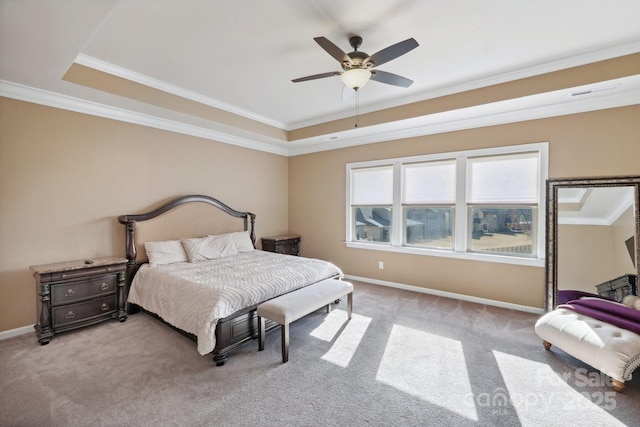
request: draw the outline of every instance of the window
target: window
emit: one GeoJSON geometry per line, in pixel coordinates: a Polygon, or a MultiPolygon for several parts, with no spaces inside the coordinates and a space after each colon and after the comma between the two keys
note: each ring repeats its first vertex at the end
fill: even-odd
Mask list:
{"type": "Polygon", "coordinates": [[[373,167],[351,170],[351,202],[352,218],[351,225],[352,233],[351,240],[356,241],[381,242],[390,242],[391,231],[393,196],[393,166],[388,166],[373,167]]]}
{"type": "Polygon", "coordinates": [[[456,195],[456,164],[455,160],[446,160],[430,162],[402,164],[402,197],[403,219],[403,245],[430,248],[453,249],[453,224],[456,195]]]}
{"type": "Polygon", "coordinates": [[[467,162],[467,204],[469,211],[471,237],[469,241],[469,250],[476,252],[498,253],[519,256],[535,256],[537,247],[533,234],[537,226],[537,213],[540,194],[539,187],[539,156],[538,151],[514,154],[469,158],[467,162]]]}
{"type": "Polygon", "coordinates": [[[534,265],[541,265],[544,231],[540,224],[544,224],[544,185],[547,175],[547,143],[514,146],[347,164],[347,246],[360,248],[466,258],[534,265]]]}

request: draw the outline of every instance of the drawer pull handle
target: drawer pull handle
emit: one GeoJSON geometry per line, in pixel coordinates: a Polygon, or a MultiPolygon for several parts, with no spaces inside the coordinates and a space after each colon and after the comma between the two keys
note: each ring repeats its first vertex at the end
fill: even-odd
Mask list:
{"type": "Polygon", "coordinates": [[[70,311],[66,314],[65,318],[69,319],[73,319],[75,316],[75,314],[71,311],[70,311]]]}
{"type": "Polygon", "coordinates": [[[106,311],[109,310],[109,305],[105,303],[103,303],[101,307],[102,311],[106,311]]]}
{"type": "Polygon", "coordinates": [[[71,297],[75,295],[75,291],[74,293],[73,289],[69,289],[65,292],[65,296],[67,297],[71,297]]]}
{"type": "Polygon", "coordinates": [[[107,290],[109,287],[110,286],[106,283],[102,283],[100,287],[101,290],[107,290]]]}

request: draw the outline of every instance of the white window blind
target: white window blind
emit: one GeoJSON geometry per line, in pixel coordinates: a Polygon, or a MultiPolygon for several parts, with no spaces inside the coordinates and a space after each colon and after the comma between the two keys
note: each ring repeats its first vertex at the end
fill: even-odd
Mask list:
{"type": "Polygon", "coordinates": [[[544,186],[548,171],[548,143],[537,143],[367,161],[346,164],[347,177],[346,200],[346,224],[345,243],[349,247],[403,253],[538,266],[544,266],[544,230],[545,212],[544,186]]]}
{"type": "Polygon", "coordinates": [[[352,198],[351,205],[391,205],[393,202],[393,165],[386,166],[357,169],[352,169],[351,174],[351,183],[352,187],[351,192],[352,198]]]}
{"type": "Polygon", "coordinates": [[[503,204],[508,203],[537,204],[539,200],[539,156],[537,152],[518,154],[469,158],[467,178],[468,182],[467,201],[472,204],[503,204]]]}
{"type": "Polygon", "coordinates": [[[403,187],[402,200],[403,204],[451,204],[455,203],[456,195],[456,164],[454,159],[445,161],[411,164],[405,164],[402,168],[403,177],[402,181],[403,187]]]}

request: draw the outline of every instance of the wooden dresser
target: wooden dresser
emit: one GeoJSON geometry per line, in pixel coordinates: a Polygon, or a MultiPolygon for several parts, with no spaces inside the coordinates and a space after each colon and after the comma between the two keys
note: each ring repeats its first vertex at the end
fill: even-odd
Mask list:
{"type": "Polygon", "coordinates": [[[294,255],[299,255],[299,249],[301,237],[297,235],[284,235],[280,236],[265,237],[261,239],[262,243],[262,249],[266,251],[274,252],[283,254],[294,255]]]}
{"type": "Polygon", "coordinates": [[[113,257],[31,266],[30,268],[34,273],[38,302],[39,321],[34,327],[40,344],[47,344],[56,333],[71,330],[110,319],[126,320],[124,288],[125,283],[126,259],[113,257]]]}

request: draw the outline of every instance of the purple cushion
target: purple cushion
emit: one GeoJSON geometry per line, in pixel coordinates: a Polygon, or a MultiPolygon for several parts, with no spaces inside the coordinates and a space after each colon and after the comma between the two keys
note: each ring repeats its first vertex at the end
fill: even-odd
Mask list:
{"type": "Polygon", "coordinates": [[[557,293],[557,304],[564,304],[570,301],[578,299],[584,297],[588,297],[599,298],[612,301],[610,298],[604,297],[600,295],[579,290],[558,290],[557,293]]]}
{"type": "Polygon", "coordinates": [[[636,310],[618,303],[602,299],[577,299],[558,306],[558,308],[568,308],[585,315],[631,331],[640,335],[640,310],[636,310]]]}

